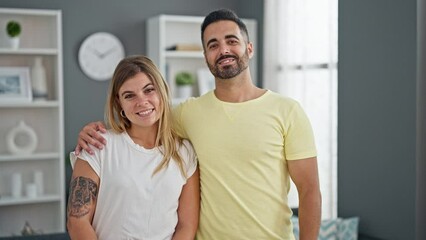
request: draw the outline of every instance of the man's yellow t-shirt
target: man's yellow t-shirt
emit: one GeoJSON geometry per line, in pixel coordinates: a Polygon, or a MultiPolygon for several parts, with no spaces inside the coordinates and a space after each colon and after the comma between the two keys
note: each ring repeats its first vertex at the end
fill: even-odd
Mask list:
{"type": "Polygon", "coordinates": [[[287,161],[317,156],[312,129],[307,116],[297,102],[268,90],[264,95],[256,99],[240,103],[230,103],[221,101],[216,98],[212,91],[198,98],[190,99],[178,106],[174,113],[176,128],[179,134],[192,142],[199,159],[201,190],[201,204],[200,221],[197,239],[202,240],[232,240],[263,239],[267,240],[280,239],[294,239],[290,218],[292,214],[287,202],[287,196],[290,186],[290,182],[287,167],[287,161]]]}

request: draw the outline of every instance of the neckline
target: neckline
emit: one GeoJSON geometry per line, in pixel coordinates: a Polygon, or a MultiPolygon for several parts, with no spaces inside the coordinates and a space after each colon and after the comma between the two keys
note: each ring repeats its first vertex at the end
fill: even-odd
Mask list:
{"type": "Polygon", "coordinates": [[[149,153],[155,153],[159,152],[159,151],[158,147],[153,147],[155,148],[148,149],[134,142],[132,138],[130,136],[127,131],[124,131],[123,134],[124,139],[128,142],[128,144],[134,148],[135,149],[142,152],[149,153]]]}
{"type": "Polygon", "coordinates": [[[267,90],[263,94],[256,98],[241,102],[229,102],[223,101],[217,98],[214,92],[215,91],[210,91],[210,93],[215,102],[222,104],[233,105],[241,105],[248,104],[260,101],[269,95],[271,91],[268,89],[264,89],[267,90]]]}

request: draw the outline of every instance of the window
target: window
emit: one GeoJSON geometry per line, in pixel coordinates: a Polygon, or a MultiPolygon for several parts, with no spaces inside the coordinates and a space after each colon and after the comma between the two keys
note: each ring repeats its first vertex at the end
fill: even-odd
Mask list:
{"type": "MultiPolygon", "coordinates": [[[[264,87],[295,99],[299,101],[308,115],[313,126],[318,153],[318,160],[322,198],[322,218],[327,219],[337,216],[337,0],[265,0],[264,54],[264,87]]],[[[298,207],[297,192],[293,184],[289,197],[289,203],[291,207],[298,207]]]]}

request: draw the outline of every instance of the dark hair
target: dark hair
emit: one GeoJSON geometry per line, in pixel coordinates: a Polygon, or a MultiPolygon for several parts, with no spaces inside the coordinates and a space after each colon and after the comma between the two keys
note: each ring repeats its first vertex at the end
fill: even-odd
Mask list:
{"type": "Polygon", "coordinates": [[[201,39],[204,44],[203,38],[204,32],[208,25],[209,25],[216,22],[224,20],[227,20],[235,22],[238,26],[242,34],[247,38],[247,42],[249,42],[249,37],[246,25],[243,22],[237,15],[235,12],[229,9],[219,9],[208,14],[205,18],[201,26],[201,39]]]}

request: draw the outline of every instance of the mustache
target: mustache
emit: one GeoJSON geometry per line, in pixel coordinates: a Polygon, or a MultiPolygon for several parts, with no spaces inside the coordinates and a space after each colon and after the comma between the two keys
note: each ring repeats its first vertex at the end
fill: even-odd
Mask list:
{"type": "Polygon", "coordinates": [[[238,58],[234,55],[223,55],[217,59],[215,63],[218,64],[219,62],[220,61],[227,58],[232,58],[236,59],[238,58]]]}

